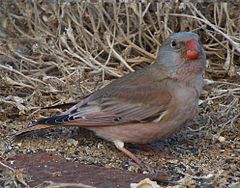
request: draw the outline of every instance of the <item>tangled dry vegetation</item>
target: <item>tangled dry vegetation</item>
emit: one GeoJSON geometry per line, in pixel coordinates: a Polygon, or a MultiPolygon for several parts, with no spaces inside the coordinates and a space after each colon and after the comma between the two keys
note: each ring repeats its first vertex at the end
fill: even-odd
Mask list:
{"type": "MultiPolygon", "coordinates": [[[[223,142],[234,149],[239,154],[240,151],[239,145],[240,89],[240,15],[239,11],[240,6],[239,2],[213,4],[205,3],[201,4],[167,3],[92,3],[85,1],[79,2],[75,1],[58,3],[53,1],[1,1],[0,12],[0,125],[0,137],[4,138],[25,126],[25,122],[34,120],[56,112],[56,110],[48,111],[41,110],[41,107],[59,104],[78,100],[82,97],[107,84],[112,80],[146,65],[153,63],[162,42],[169,34],[179,31],[195,31],[201,36],[208,58],[208,64],[206,72],[207,84],[201,97],[200,114],[195,121],[199,126],[194,130],[202,131],[201,136],[210,138],[210,143],[223,142]]],[[[8,154],[1,145],[0,154],[3,160],[8,154]]],[[[232,174],[232,181],[236,182],[240,175],[232,174]]],[[[237,155],[236,160],[236,165],[239,165],[239,155],[237,155]]],[[[231,184],[227,180],[222,185],[231,184]]]]}

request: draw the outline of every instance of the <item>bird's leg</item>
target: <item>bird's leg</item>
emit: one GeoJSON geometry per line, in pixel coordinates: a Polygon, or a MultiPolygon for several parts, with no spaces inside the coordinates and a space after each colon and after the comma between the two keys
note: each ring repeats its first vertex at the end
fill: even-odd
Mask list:
{"type": "Polygon", "coordinates": [[[129,157],[141,167],[143,166],[143,164],[141,160],[139,159],[131,152],[124,147],[124,142],[117,140],[115,140],[114,143],[117,149],[121,151],[127,155],[129,157]]]}
{"type": "Polygon", "coordinates": [[[122,151],[124,153],[129,157],[135,162],[136,162],[137,166],[138,164],[139,166],[142,170],[147,170],[151,176],[154,180],[163,182],[167,182],[169,181],[169,177],[166,173],[161,171],[157,171],[154,169],[153,169],[147,165],[143,164],[143,162],[139,159],[131,152],[124,147],[124,142],[117,140],[115,140],[114,143],[118,150],[122,151]]]}

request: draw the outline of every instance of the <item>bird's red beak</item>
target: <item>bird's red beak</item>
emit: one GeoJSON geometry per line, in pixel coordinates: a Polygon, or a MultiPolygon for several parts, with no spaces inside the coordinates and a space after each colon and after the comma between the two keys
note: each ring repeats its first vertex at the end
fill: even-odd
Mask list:
{"type": "Polygon", "coordinates": [[[186,58],[189,59],[197,59],[199,57],[200,51],[200,46],[197,40],[193,39],[192,39],[186,42],[186,58]]]}

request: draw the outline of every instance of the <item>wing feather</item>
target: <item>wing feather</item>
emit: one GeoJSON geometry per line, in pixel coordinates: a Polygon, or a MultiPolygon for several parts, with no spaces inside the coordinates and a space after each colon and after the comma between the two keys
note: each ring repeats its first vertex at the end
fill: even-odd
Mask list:
{"type": "Polygon", "coordinates": [[[84,127],[117,125],[134,122],[145,122],[152,121],[166,111],[170,102],[172,97],[166,88],[166,80],[167,76],[162,72],[160,70],[156,71],[157,66],[150,66],[150,68],[130,74],[119,79],[118,79],[107,86],[97,91],[84,99],[60,115],[39,120],[33,125],[42,124],[61,125],[65,126],[70,125],[84,127]]]}

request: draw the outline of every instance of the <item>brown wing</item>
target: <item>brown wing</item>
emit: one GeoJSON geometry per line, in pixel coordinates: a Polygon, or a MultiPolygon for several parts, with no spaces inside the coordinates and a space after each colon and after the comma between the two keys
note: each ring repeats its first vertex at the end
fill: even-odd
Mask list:
{"type": "Polygon", "coordinates": [[[154,90],[150,92],[148,87],[145,92],[139,92],[135,94],[128,94],[129,98],[131,96],[135,96],[135,101],[127,99],[122,96],[121,99],[119,96],[115,97],[110,97],[102,98],[98,100],[89,102],[86,106],[83,106],[77,109],[67,116],[69,121],[64,123],[73,125],[100,126],[129,123],[132,122],[144,122],[151,121],[156,118],[159,117],[162,112],[166,111],[168,105],[171,99],[170,94],[166,92],[154,90]]]}
{"type": "Polygon", "coordinates": [[[159,66],[150,66],[149,68],[133,73],[116,80],[104,88],[94,93],[69,109],[60,115],[40,120],[35,124],[53,124],[72,125],[85,127],[94,126],[104,126],[122,124],[133,122],[148,122],[160,116],[162,112],[166,111],[168,104],[170,103],[171,97],[170,93],[166,89],[166,80],[167,76],[162,72],[158,70],[159,66]]]}
{"type": "Polygon", "coordinates": [[[72,107],[73,110],[69,113],[51,117],[44,119],[38,121],[37,124],[53,124],[72,125],[85,127],[94,126],[104,126],[122,124],[134,122],[148,122],[153,120],[160,116],[162,112],[166,111],[168,105],[171,99],[171,95],[167,92],[147,87],[145,91],[137,91],[129,93],[128,94],[129,90],[124,94],[113,97],[103,97],[95,100],[91,100],[83,105],[75,108],[76,105],[72,107]],[[134,100],[130,100],[131,96],[136,98],[134,100]]]}

